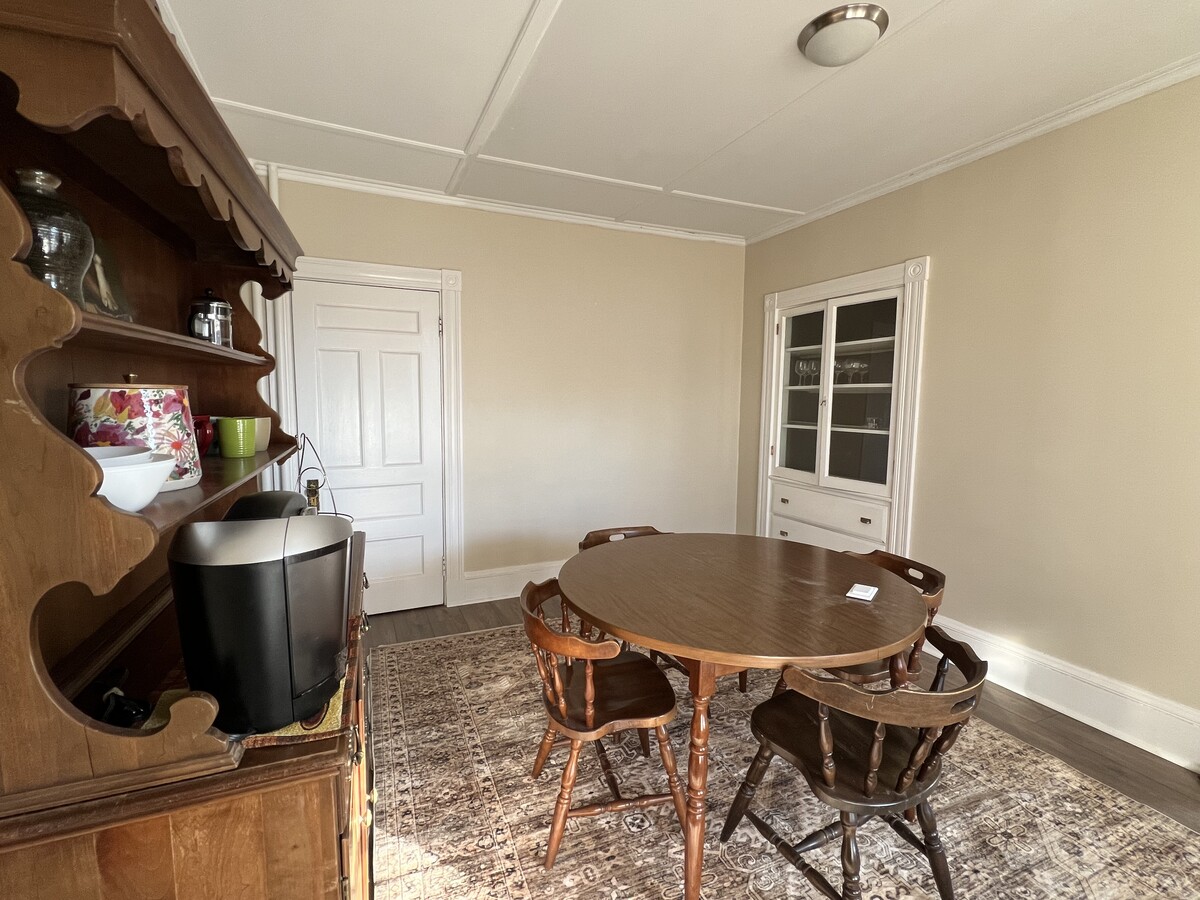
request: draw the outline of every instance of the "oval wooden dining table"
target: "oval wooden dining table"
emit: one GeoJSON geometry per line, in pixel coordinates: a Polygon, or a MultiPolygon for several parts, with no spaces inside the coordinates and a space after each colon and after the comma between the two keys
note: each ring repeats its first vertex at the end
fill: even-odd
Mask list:
{"type": "Polygon", "coordinates": [[[904,653],[924,630],[927,613],[919,594],[904,580],[855,556],[795,542],[742,535],[677,533],[626,539],[586,550],[565,562],[558,577],[562,596],[577,614],[615,637],[675,656],[688,669],[693,708],[689,742],[687,815],[683,827],[685,841],[684,900],[698,900],[703,860],[709,732],[708,708],[717,677],[751,668],[777,669],[789,664],[812,668],[849,665],[891,658],[893,683],[905,681],[904,653]],[[856,583],[879,587],[870,603],[846,598],[845,593],[856,583]]]}

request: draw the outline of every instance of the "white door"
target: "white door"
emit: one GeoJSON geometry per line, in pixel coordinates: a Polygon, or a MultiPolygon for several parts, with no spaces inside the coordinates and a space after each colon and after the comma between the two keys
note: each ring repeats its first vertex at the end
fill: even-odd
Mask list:
{"type": "Polygon", "coordinates": [[[369,614],[443,603],[443,517],[440,342],[439,335],[440,293],[436,291],[304,279],[300,273],[296,279],[292,298],[298,427],[313,442],[327,471],[327,491],[321,494],[322,511],[348,512],[367,539],[365,563],[371,587],[364,597],[369,614]]]}

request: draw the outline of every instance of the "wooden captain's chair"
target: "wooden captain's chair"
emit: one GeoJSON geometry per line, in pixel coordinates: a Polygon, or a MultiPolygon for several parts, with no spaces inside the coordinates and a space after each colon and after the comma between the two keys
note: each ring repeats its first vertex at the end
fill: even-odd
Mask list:
{"type": "Polygon", "coordinates": [[[943,654],[928,692],[903,687],[875,690],[824,673],[788,667],[784,674],[789,689],[754,708],[750,728],[761,745],[733,802],[720,837],[726,842],[744,815],[749,818],[760,833],[826,897],[844,900],[861,899],[857,830],[875,817],[881,819],[928,858],[941,900],[954,900],[951,878],[930,799],[940,780],[942,761],[978,704],[988,669],[967,644],[953,640],[936,627],[926,627],[926,640],[943,654]],[[747,808],[773,757],[780,756],[800,772],[817,798],[840,812],[840,819],[792,844],[747,808]],[[842,889],[839,893],[803,856],[841,836],[842,889]],[[967,682],[961,687],[946,689],[947,673],[952,664],[967,682]],[[914,807],[924,839],[918,838],[904,820],[904,813],[914,807]]]}
{"type": "Polygon", "coordinates": [[[583,636],[555,629],[544,613],[545,604],[560,596],[557,578],[540,584],[528,583],[521,595],[523,622],[537,665],[548,722],[533,766],[533,778],[539,776],[559,735],[569,741],[570,749],[551,825],[545,867],[553,867],[568,817],[593,815],[672,802],[681,826],[686,816],[684,792],[665,725],[676,716],[675,694],[664,672],[645,655],[622,648],[616,640],[583,636]],[[654,730],[670,792],[631,798],[622,796],[601,738],[626,729],[654,730]],[[584,743],[592,742],[613,800],[570,808],[580,752],[584,743]]]}

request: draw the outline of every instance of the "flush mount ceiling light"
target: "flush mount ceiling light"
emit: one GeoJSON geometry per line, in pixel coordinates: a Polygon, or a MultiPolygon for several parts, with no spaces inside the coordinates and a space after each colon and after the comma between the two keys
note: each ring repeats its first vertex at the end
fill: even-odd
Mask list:
{"type": "Polygon", "coordinates": [[[797,42],[800,52],[817,65],[828,67],[843,66],[861,57],[878,41],[888,26],[888,15],[882,7],[869,3],[852,3],[830,10],[815,18],[800,32],[797,42]]]}

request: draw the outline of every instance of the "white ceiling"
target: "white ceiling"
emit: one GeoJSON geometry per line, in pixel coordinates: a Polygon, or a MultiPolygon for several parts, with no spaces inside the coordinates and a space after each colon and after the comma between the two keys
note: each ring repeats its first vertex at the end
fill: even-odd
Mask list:
{"type": "Polygon", "coordinates": [[[1200,72],[1200,1],[1190,0],[881,0],[892,22],[881,42],[865,57],[841,69],[818,68],[798,53],[794,39],[805,23],[840,0],[347,0],[158,0],[165,16],[248,156],[302,170],[343,175],[415,189],[436,199],[450,197],[632,227],[645,226],[753,240],[835,211],[1200,72]]]}

